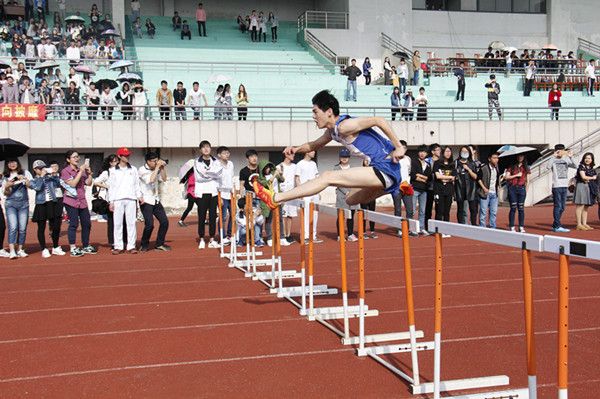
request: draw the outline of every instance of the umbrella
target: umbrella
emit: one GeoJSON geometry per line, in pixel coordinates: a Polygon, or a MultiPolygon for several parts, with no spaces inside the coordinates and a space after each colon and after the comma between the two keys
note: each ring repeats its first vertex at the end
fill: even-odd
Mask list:
{"type": "Polygon", "coordinates": [[[552,44],[547,44],[542,47],[543,50],[547,50],[554,51],[558,50],[558,47],[556,45],[552,44]]]}
{"type": "Polygon", "coordinates": [[[107,29],[101,33],[101,36],[108,36],[119,37],[121,36],[116,30],[112,29],[107,29]]]}
{"type": "Polygon", "coordinates": [[[404,51],[398,51],[394,53],[393,52],[393,57],[394,56],[402,58],[409,58],[409,54],[404,51]]]}
{"type": "Polygon", "coordinates": [[[531,147],[524,146],[522,147],[511,146],[512,148],[508,150],[501,153],[499,157],[500,159],[500,171],[511,165],[516,160],[516,156],[521,154],[525,156],[526,162],[529,166],[536,160],[540,157],[540,153],[538,149],[531,147]]]}
{"type": "Polygon", "coordinates": [[[118,87],[118,83],[114,80],[110,79],[101,79],[96,82],[95,83],[96,87],[100,89],[101,90],[106,86],[110,87],[110,89],[114,89],[118,87]]]}
{"type": "Polygon", "coordinates": [[[535,50],[540,49],[540,48],[539,44],[529,41],[525,41],[521,46],[521,48],[526,49],[535,50]]]}
{"type": "Polygon", "coordinates": [[[231,78],[225,75],[221,74],[214,74],[210,76],[206,82],[209,83],[223,83],[228,81],[232,79],[231,78]]]}
{"type": "Polygon", "coordinates": [[[116,69],[125,68],[131,66],[135,65],[134,64],[132,61],[124,60],[120,60],[111,64],[108,69],[112,70],[116,69]]]}
{"type": "Polygon", "coordinates": [[[509,53],[509,54],[513,52],[514,51],[518,51],[518,49],[514,47],[510,46],[506,47],[503,50],[509,53]]]}
{"type": "Polygon", "coordinates": [[[85,73],[92,75],[95,75],[95,71],[90,67],[85,65],[77,65],[79,66],[75,66],[74,69],[76,72],[85,73]]]}
{"type": "Polygon", "coordinates": [[[44,62],[43,62],[34,66],[33,69],[39,70],[43,69],[50,68],[58,67],[60,65],[56,62],[52,61],[46,61],[44,62]]]}
{"type": "Polygon", "coordinates": [[[507,151],[511,150],[518,147],[511,145],[504,145],[498,149],[497,152],[502,154],[503,153],[507,151]]]}
{"type": "Polygon", "coordinates": [[[193,171],[194,165],[194,160],[190,159],[180,168],[179,173],[180,184],[182,184],[186,182],[189,176],[193,171]]]}
{"type": "Polygon", "coordinates": [[[120,82],[126,82],[124,81],[133,82],[142,82],[142,78],[138,75],[139,74],[126,72],[119,75],[116,80],[120,82]]]}
{"type": "Polygon", "coordinates": [[[500,50],[505,48],[506,46],[506,44],[504,42],[500,41],[492,41],[488,46],[495,50],[500,50]]]}
{"type": "Polygon", "coordinates": [[[9,67],[10,67],[10,65],[3,62],[0,62],[0,69],[5,69],[9,67]]]}
{"type": "Polygon", "coordinates": [[[9,138],[0,138],[0,161],[2,161],[11,158],[16,158],[24,155],[28,151],[29,147],[22,143],[9,138]]]}
{"type": "Polygon", "coordinates": [[[74,15],[72,15],[65,18],[65,22],[83,22],[86,20],[80,16],[74,15]]]}

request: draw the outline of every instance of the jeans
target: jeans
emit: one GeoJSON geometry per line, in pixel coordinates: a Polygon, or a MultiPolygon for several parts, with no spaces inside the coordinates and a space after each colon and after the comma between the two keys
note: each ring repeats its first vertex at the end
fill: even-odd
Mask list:
{"type": "Polygon", "coordinates": [[[509,218],[509,227],[515,227],[514,221],[515,215],[518,209],[518,224],[520,227],[524,227],[525,212],[524,211],[524,203],[526,196],[526,188],[523,186],[516,186],[508,185],[508,196],[510,205],[509,218]]]}
{"type": "MultiPolygon", "coordinates": [[[[241,246],[246,245],[246,227],[245,225],[243,226],[239,226],[238,235],[238,245],[241,246]]],[[[262,225],[256,224],[254,226],[254,232],[255,244],[257,244],[261,243],[261,235],[262,225]]]]}
{"type": "Polygon", "coordinates": [[[487,223],[487,218],[488,210],[489,208],[489,228],[496,228],[496,217],[498,205],[498,198],[496,193],[490,192],[484,200],[480,198],[479,202],[480,206],[480,227],[486,227],[487,223]]]}
{"type": "Polygon", "coordinates": [[[222,226],[226,237],[231,237],[232,223],[231,204],[231,200],[222,198],[222,217],[223,223],[225,222],[225,218],[227,215],[227,225],[222,226]]]}
{"type": "Polygon", "coordinates": [[[399,90],[400,88],[400,93],[405,93],[406,91],[406,78],[400,78],[400,85],[399,90]]]}
{"type": "Polygon", "coordinates": [[[553,202],[554,206],[553,209],[553,217],[554,219],[552,227],[556,229],[557,228],[562,227],[560,220],[565,208],[567,195],[567,187],[560,187],[558,188],[552,188],[553,202]]]}
{"type": "Polygon", "coordinates": [[[417,68],[413,73],[413,80],[412,82],[415,86],[419,84],[419,71],[417,68]]]}
{"type": "Polygon", "coordinates": [[[593,91],[595,83],[595,79],[588,78],[588,95],[593,96],[593,91]]]}
{"type": "Polygon", "coordinates": [[[4,213],[2,208],[0,205],[0,249],[4,249],[4,241],[6,230],[6,223],[4,213]]]}
{"type": "Polygon", "coordinates": [[[425,215],[427,199],[427,191],[416,191],[415,189],[413,197],[413,212],[417,207],[418,203],[418,211],[419,229],[424,231],[425,227],[425,215]]]}
{"type": "Polygon", "coordinates": [[[25,199],[20,201],[7,201],[5,205],[7,223],[8,227],[8,244],[16,244],[23,245],[25,242],[27,225],[29,217],[29,202],[25,199]]]}
{"type": "Polygon", "coordinates": [[[69,218],[68,236],[68,240],[70,245],[75,245],[76,241],[76,234],[78,227],[80,221],[81,223],[81,236],[82,246],[85,247],[89,246],[89,240],[91,228],[91,222],[89,210],[86,208],[76,208],[65,204],[65,209],[69,218]]]}
{"type": "Polygon", "coordinates": [[[151,235],[154,228],[154,216],[159,222],[159,227],[156,242],[156,247],[162,246],[165,242],[166,234],[169,227],[169,222],[165,211],[162,204],[158,203],[154,205],[145,203],[140,206],[144,219],[144,227],[141,240],[141,248],[148,248],[151,235]]]}
{"type": "Polygon", "coordinates": [[[464,79],[462,79],[458,81],[458,87],[456,97],[456,101],[464,101],[465,88],[466,86],[464,79]]]}
{"type": "Polygon", "coordinates": [[[186,111],[185,107],[175,107],[175,116],[176,120],[185,120],[187,119],[186,115],[186,111]]]}
{"type": "Polygon", "coordinates": [[[357,85],[356,80],[348,80],[347,82],[346,101],[357,101],[357,85]],[[350,92],[352,91],[352,97],[350,93],[350,92]]]}
{"type": "Polygon", "coordinates": [[[402,206],[403,202],[405,207],[406,213],[406,219],[412,219],[414,215],[413,198],[410,196],[404,196],[401,191],[398,191],[394,193],[393,192],[392,196],[394,207],[394,216],[401,216],[402,206]]]}

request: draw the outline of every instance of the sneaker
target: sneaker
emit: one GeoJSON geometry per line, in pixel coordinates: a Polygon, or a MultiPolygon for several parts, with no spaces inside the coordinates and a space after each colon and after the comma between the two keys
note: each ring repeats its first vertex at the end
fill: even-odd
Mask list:
{"type": "Polygon", "coordinates": [[[399,238],[403,237],[403,235],[402,230],[398,230],[397,234],[399,238]]]}
{"type": "Polygon", "coordinates": [[[140,247],[139,251],[143,253],[148,252],[149,250],[149,248],[144,246],[140,247]]]}
{"type": "Polygon", "coordinates": [[[419,233],[413,231],[409,231],[409,236],[411,237],[415,237],[419,235],[419,233]]]}
{"type": "Polygon", "coordinates": [[[451,238],[452,236],[448,234],[442,234],[442,238],[451,238]]]}
{"type": "Polygon", "coordinates": [[[87,246],[81,249],[84,254],[97,254],[98,251],[97,250],[94,246],[90,245],[87,246]]]}
{"type": "Polygon", "coordinates": [[[208,248],[220,248],[220,246],[219,242],[213,239],[212,239],[209,241],[208,248]]]}
{"type": "Polygon", "coordinates": [[[130,254],[137,254],[138,252],[138,250],[134,248],[127,251],[130,254]]]}
{"type": "Polygon", "coordinates": [[[10,253],[4,249],[1,249],[0,252],[0,257],[5,258],[6,258],[10,257],[10,253]]]}
{"type": "Polygon", "coordinates": [[[171,247],[168,245],[164,244],[159,246],[158,246],[154,249],[157,251],[171,251],[171,247]]]}
{"type": "Polygon", "coordinates": [[[283,238],[281,239],[280,240],[280,245],[283,246],[289,246],[292,244],[289,242],[284,238],[283,238]]]}
{"type": "Polygon", "coordinates": [[[180,220],[178,222],[178,226],[181,227],[186,227],[188,226],[184,221],[180,220]]]}
{"type": "Polygon", "coordinates": [[[253,174],[248,178],[251,182],[257,197],[267,205],[271,209],[275,209],[278,205],[274,200],[274,191],[266,188],[258,182],[258,174],[253,174]]]}
{"type": "Polygon", "coordinates": [[[268,239],[267,241],[267,245],[268,247],[272,247],[272,239],[268,239]]]}
{"type": "Polygon", "coordinates": [[[369,233],[369,238],[373,239],[377,239],[378,238],[377,234],[373,231],[369,233]]]}
{"type": "Polygon", "coordinates": [[[358,241],[358,237],[357,239],[356,235],[352,234],[348,236],[347,241],[350,242],[354,242],[358,241]]]}
{"type": "Polygon", "coordinates": [[[79,257],[84,256],[84,252],[79,248],[75,247],[75,248],[70,249],[70,256],[73,257],[79,257]]]}
{"type": "Polygon", "coordinates": [[[512,232],[516,232],[516,230],[514,226],[512,227],[510,227],[510,231],[512,232]]]}
{"type": "Polygon", "coordinates": [[[257,242],[256,242],[255,246],[258,247],[264,247],[265,245],[265,243],[261,240],[257,242]]]}
{"type": "Polygon", "coordinates": [[[62,249],[60,246],[59,247],[53,248],[52,251],[52,255],[63,256],[66,254],[62,249]]]}
{"type": "Polygon", "coordinates": [[[99,218],[95,221],[102,223],[107,223],[107,220],[103,218],[99,218]]]}
{"type": "Polygon", "coordinates": [[[123,250],[115,249],[114,248],[111,252],[112,255],[119,255],[123,253],[123,250]]]}
{"type": "Polygon", "coordinates": [[[226,237],[222,239],[223,246],[224,245],[228,245],[232,242],[231,241],[229,237],[226,237]]]}
{"type": "Polygon", "coordinates": [[[521,233],[525,233],[526,231],[524,227],[519,227],[519,232],[521,233]]]}
{"type": "Polygon", "coordinates": [[[51,257],[50,251],[46,248],[42,251],[42,258],[47,258],[51,257]]]}
{"type": "Polygon", "coordinates": [[[420,234],[424,236],[428,236],[431,234],[428,231],[423,229],[424,230],[421,230],[420,234]]]}
{"type": "Polygon", "coordinates": [[[12,260],[17,259],[19,257],[16,252],[12,251],[9,254],[9,258],[12,260]]]}
{"type": "Polygon", "coordinates": [[[570,230],[561,226],[562,227],[554,228],[553,227],[553,231],[557,233],[565,233],[570,232],[570,230]]]}
{"type": "Polygon", "coordinates": [[[313,244],[314,243],[316,244],[323,243],[323,240],[320,239],[315,237],[313,240],[313,244]]]}
{"type": "Polygon", "coordinates": [[[17,256],[21,258],[24,258],[30,256],[22,249],[17,252],[17,256]]]}
{"type": "Polygon", "coordinates": [[[203,240],[205,239],[200,239],[198,247],[198,249],[203,250],[201,249],[205,249],[206,245],[205,241],[203,240]]]}

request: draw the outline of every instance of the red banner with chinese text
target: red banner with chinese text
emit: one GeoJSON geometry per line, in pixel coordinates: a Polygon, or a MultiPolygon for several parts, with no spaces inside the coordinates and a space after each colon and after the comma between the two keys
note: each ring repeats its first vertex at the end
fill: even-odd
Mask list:
{"type": "Polygon", "coordinates": [[[46,110],[44,104],[0,104],[0,121],[29,121],[31,120],[46,121],[46,110]]]}

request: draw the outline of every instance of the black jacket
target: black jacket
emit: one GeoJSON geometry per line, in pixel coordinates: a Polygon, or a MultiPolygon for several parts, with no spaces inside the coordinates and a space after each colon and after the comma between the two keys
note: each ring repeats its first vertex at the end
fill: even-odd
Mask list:
{"type": "Polygon", "coordinates": [[[357,77],[362,75],[362,73],[358,67],[356,66],[350,66],[345,69],[344,74],[348,76],[348,80],[354,81],[357,77]]]}
{"type": "MultiPolygon", "coordinates": [[[[456,201],[472,201],[477,199],[477,178],[473,179],[466,169],[464,169],[463,164],[460,160],[456,160],[455,165],[457,176],[455,182],[455,195],[456,201]]],[[[477,165],[472,161],[468,161],[467,164],[470,169],[476,174],[478,174],[477,165]]]]}
{"type": "Polygon", "coordinates": [[[425,169],[422,168],[422,164],[417,156],[417,158],[411,160],[411,168],[410,177],[412,186],[415,191],[423,192],[428,190],[429,184],[432,178],[432,171],[431,166],[427,163],[424,164],[426,165],[425,169]],[[416,180],[416,175],[419,174],[427,176],[427,182],[421,182],[416,180]]]}

